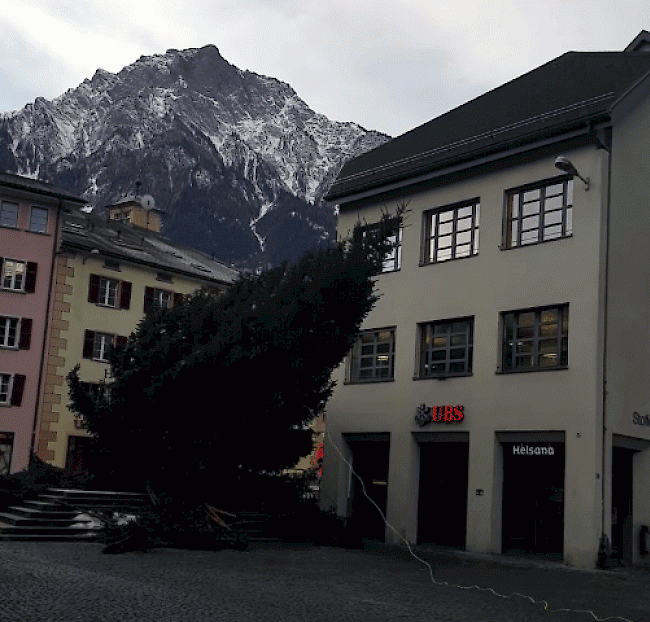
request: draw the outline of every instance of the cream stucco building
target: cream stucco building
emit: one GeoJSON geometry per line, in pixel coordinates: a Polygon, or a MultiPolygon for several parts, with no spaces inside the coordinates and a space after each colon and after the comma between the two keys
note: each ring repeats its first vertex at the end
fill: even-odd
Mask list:
{"type": "Polygon", "coordinates": [[[350,518],[364,536],[393,542],[434,543],[480,552],[537,554],[580,567],[594,567],[600,548],[628,561],[647,562],[648,540],[643,537],[650,522],[650,255],[650,52],[650,35],[644,31],[623,51],[564,55],[347,163],[327,197],[340,206],[339,234],[344,237],[357,222],[376,223],[383,212],[407,204],[395,236],[399,244],[375,284],[382,297],[365,322],[357,344],[336,374],[337,386],[326,412],[327,433],[321,489],[323,504],[350,518]],[[370,504],[346,460],[364,480],[368,495],[385,511],[389,528],[370,504]]]}
{"type": "MultiPolygon", "coordinates": [[[[124,342],[143,317],[146,307],[153,305],[174,306],[184,296],[203,286],[218,292],[225,290],[237,278],[238,271],[202,253],[173,243],[160,235],[160,216],[149,196],[140,197],[132,196],[110,207],[105,217],[79,213],[66,215],[63,224],[61,245],[56,257],[51,328],[46,356],[46,372],[38,424],[37,453],[42,459],[73,472],[83,470],[87,433],[82,422],[68,408],[68,390],[66,376],[75,365],[80,364],[80,378],[94,390],[103,391],[110,382],[106,357],[109,347],[124,342]]],[[[182,427],[182,412],[178,424],[182,427]]]]}

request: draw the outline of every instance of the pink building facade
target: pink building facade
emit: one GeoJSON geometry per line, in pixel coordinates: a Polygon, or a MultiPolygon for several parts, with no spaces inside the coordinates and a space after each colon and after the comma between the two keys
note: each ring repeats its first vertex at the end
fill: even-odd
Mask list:
{"type": "Polygon", "coordinates": [[[59,303],[53,293],[53,266],[60,239],[62,211],[81,209],[86,201],[45,183],[14,175],[0,173],[0,474],[16,473],[28,466],[34,443],[34,433],[39,401],[44,393],[43,380],[46,376],[45,357],[51,312],[59,303]]]}

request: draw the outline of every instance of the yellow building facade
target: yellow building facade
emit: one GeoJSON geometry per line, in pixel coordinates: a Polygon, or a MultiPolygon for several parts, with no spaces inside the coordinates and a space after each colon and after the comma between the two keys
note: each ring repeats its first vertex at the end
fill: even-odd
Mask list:
{"type": "Polygon", "coordinates": [[[84,469],[84,450],[88,437],[82,421],[68,408],[68,388],[66,376],[76,365],[80,365],[80,379],[99,392],[110,381],[107,354],[110,347],[124,342],[136,328],[149,305],[174,306],[185,296],[202,287],[222,293],[237,278],[237,271],[199,252],[173,244],[158,233],[120,220],[103,218],[87,214],[74,214],[64,220],[62,246],[56,258],[53,314],[47,351],[45,382],[37,429],[37,455],[46,461],[75,473],[84,469]]]}

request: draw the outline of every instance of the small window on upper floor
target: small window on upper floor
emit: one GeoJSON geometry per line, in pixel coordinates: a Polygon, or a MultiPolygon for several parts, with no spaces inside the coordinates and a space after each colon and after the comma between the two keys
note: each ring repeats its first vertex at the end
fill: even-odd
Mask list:
{"type": "Polygon", "coordinates": [[[0,315],[0,348],[9,348],[29,350],[31,342],[32,320],[28,318],[20,318],[0,315]]]}
{"type": "Polygon", "coordinates": [[[569,178],[555,179],[511,190],[506,193],[506,207],[505,211],[503,248],[509,249],[514,247],[539,243],[572,235],[573,180],[569,178]]]}
{"type": "Polygon", "coordinates": [[[361,331],[357,340],[348,358],[348,382],[355,383],[374,382],[390,380],[394,379],[395,331],[394,327],[361,331]]]}
{"type": "MultiPolygon", "coordinates": [[[[388,241],[392,244],[392,249],[388,252],[384,258],[382,269],[382,273],[397,271],[401,268],[402,248],[402,227],[400,218],[390,219],[389,224],[394,233],[388,237],[388,241]]],[[[379,233],[380,229],[381,223],[376,223],[364,226],[359,229],[361,235],[368,236],[379,233]]]]}
{"type": "Polygon", "coordinates": [[[0,257],[0,288],[19,292],[34,293],[36,284],[37,266],[36,262],[26,262],[0,257]]]}
{"type": "Polygon", "coordinates": [[[566,368],[568,364],[568,331],[569,309],[567,304],[556,306],[542,307],[505,312],[501,313],[502,329],[502,345],[501,372],[511,372],[566,368]]]}
{"type": "Polygon", "coordinates": [[[94,303],[100,306],[122,309],[129,309],[130,305],[132,285],[131,282],[115,279],[94,274],[90,274],[89,283],[88,302],[94,303]]]}
{"type": "Polygon", "coordinates": [[[5,227],[16,228],[18,223],[18,205],[10,202],[2,201],[0,205],[0,226],[5,227]]]}
{"type": "Polygon", "coordinates": [[[425,212],[424,217],[424,239],[422,261],[425,264],[445,262],[449,260],[472,256],[478,254],[479,236],[480,203],[477,199],[455,205],[438,208],[425,212]]]}
{"type": "Polygon", "coordinates": [[[40,233],[46,233],[48,226],[48,210],[46,209],[33,206],[31,209],[30,221],[30,225],[29,227],[30,231],[40,233]]]}
{"type": "Polygon", "coordinates": [[[470,375],[472,371],[473,341],[473,318],[462,318],[458,319],[423,323],[419,325],[420,347],[419,378],[443,378],[455,375],[470,375]]]}

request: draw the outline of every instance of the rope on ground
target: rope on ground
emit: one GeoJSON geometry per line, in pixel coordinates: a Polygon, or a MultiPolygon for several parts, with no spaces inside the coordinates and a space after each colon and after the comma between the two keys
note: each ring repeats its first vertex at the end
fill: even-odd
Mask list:
{"type": "Polygon", "coordinates": [[[349,468],[354,477],[360,482],[363,494],[377,510],[386,526],[406,545],[407,549],[412,557],[427,567],[430,579],[434,585],[445,586],[465,590],[473,590],[489,592],[495,596],[504,599],[510,599],[514,597],[520,597],[529,601],[535,605],[543,605],[543,609],[551,613],[558,613],[563,612],[585,614],[589,615],[597,622],[606,622],[609,620],[620,620],[623,622],[635,622],[632,620],[618,616],[611,616],[604,618],[600,618],[591,610],[580,610],[568,608],[550,609],[548,601],[544,600],[537,600],[530,596],[515,592],[508,595],[504,595],[497,592],[492,588],[488,587],[481,587],[476,585],[464,586],[436,580],[433,575],[433,568],[429,563],[414,552],[410,543],[399,533],[395,527],[388,522],[384,513],[374,500],[369,496],[366,490],[365,484],[362,479],[353,468],[351,463],[347,460],[329,433],[326,426],[325,433],[326,437],[331,445],[336,451],[343,461],[349,468]]]}

